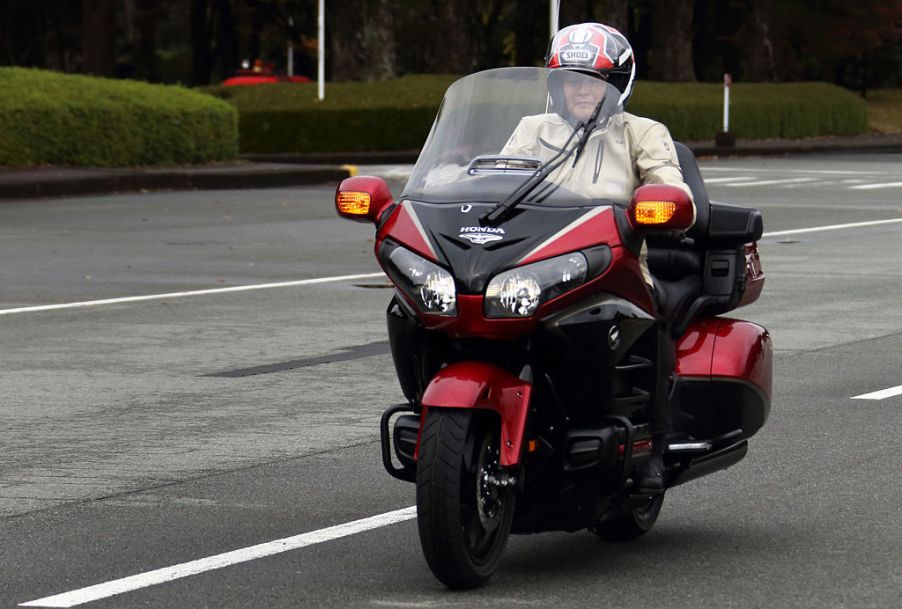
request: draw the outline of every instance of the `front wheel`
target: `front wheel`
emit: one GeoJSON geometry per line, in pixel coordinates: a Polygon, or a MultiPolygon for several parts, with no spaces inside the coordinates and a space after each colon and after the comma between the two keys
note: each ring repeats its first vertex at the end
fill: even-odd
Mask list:
{"type": "Polygon", "coordinates": [[[511,490],[496,483],[504,476],[499,466],[500,434],[498,422],[481,412],[433,408],[426,415],[421,435],[417,466],[417,511],[420,540],[427,563],[435,576],[445,585],[454,589],[472,588],[483,584],[495,572],[509,535],[514,509],[514,497],[511,490]]]}

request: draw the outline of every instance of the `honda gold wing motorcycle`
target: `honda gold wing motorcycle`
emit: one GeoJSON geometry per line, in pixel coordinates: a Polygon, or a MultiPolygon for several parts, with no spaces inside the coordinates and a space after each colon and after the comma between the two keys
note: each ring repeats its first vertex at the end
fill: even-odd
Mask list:
{"type": "Polygon", "coordinates": [[[760,211],[709,201],[693,153],[678,143],[678,158],[698,212],[692,225],[692,203],[680,189],[663,185],[640,186],[628,201],[582,196],[572,173],[580,155],[588,155],[597,180],[605,180],[603,146],[593,143],[622,111],[613,90],[563,142],[544,142],[537,157],[504,155],[503,149],[523,116],[549,114],[549,69],[505,68],[470,75],[451,85],[407,184],[397,201],[382,178],[355,175],[338,186],[335,205],[340,216],[376,225],[375,256],[396,289],[386,313],[392,355],[405,402],[386,409],[381,420],[382,459],[389,475],[415,483],[419,535],[426,560],[435,577],[452,589],[482,585],[496,570],[509,535],[586,529],[606,540],[630,541],[648,532],[658,518],[664,495],[637,493],[636,471],[653,453],[648,411],[656,383],[658,333],[655,312],[667,319],[677,346],[673,423],[664,451],[665,490],[731,466],[746,456],[748,441],[768,419],[772,392],[772,346],[767,330],[753,323],[720,315],[757,300],[765,283],[756,244],[764,229],[760,211]],[[643,279],[639,258],[643,238],[649,243],[648,264],[656,282],[657,301],[643,279]]]}

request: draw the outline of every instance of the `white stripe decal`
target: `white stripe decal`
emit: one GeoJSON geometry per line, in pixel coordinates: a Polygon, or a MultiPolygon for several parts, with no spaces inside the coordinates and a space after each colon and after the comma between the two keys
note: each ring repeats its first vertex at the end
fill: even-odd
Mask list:
{"type": "Polygon", "coordinates": [[[241,563],[337,539],[358,533],[413,519],[416,517],[416,507],[412,506],[331,527],[236,550],[147,572],[20,604],[29,607],[71,607],[128,592],[160,584],[241,563]]]}
{"type": "Polygon", "coordinates": [[[420,233],[421,237],[432,255],[433,259],[438,259],[438,257],[432,246],[429,238],[418,217],[414,211],[410,201],[405,200],[402,204],[407,211],[419,233],[420,233]]]}
{"type": "Polygon", "coordinates": [[[886,398],[902,395],[902,385],[893,387],[883,390],[852,397],[851,399],[864,400],[882,400],[886,398]]]}
{"type": "Polygon", "coordinates": [[[835,225],[772,232],[762,234],[762,238],[767,238],[788,235],[800,234],[827,231],[882,225],[902,222],[902,218],[897,218],[893,219],[881,220],[835,225]]]}
{"type": "Polygon", "coordinates": [[[86,307],[115,304],[178,298],[266,289],[301,286],[361,279],[384,277],[384,273],[375,273],[361,274],[316,278],[274,283],[238,286],[159,294],[123,297],[89,301],[43,305],[5,309],[0,309],[0,315],[8,315],[33,312],[86,307]]]}
{"type": "Polygon", "coordinates": [[[611,206],[602,206],[595,208],[584,214],[554,234],[521,258],[516,264],[519,264],[526,260],[552,243],[570,231],[598,215],[606,211],[611,211],[611,206]]]}

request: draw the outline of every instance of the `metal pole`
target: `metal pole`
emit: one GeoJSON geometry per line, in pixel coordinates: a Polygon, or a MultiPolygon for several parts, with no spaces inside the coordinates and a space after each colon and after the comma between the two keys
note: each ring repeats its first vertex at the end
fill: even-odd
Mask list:
{"type": "Polygon", "coordinates": [[[560,0],[549,0],[550,33],[549,38],[552,39],[559,29],[559,12],[560,0]]]}
{"type": "Polygon", "coordinates": [[[325,0],[319,0],[318,5],[318,17],[317,21],[318,27],[318,100],[323,101],[325,94],[325,85],[324,81],[325,65],[325,46],[324,42],[325,36],[325,0]]]}
{"type": "MultiPolygon", "coordinates": [[[[287,73],[289,77],[293,76],[294,64],[293,41],[289,38],[288,48],[287,55],[287,73]]],[[[293,29],[294,21],[293,23],[293,18],[289,17],[289,26],[293,29]]]]}
{"type": "Polygon", "coordinates": [[[724,74],[724,99],[723,122],[723,132],[725,133],[729,132],[729,106],[730,98],[731,76],[730,74],[724,74]]]}

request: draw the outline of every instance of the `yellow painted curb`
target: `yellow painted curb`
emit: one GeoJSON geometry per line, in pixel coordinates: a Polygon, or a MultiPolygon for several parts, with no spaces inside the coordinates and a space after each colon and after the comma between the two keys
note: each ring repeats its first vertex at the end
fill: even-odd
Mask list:
{"type": "Polygon", "coordinates": [[[358,175],[359,169],[357,165],[346,164],[341,166],[343,170],[344,169],[348,171],[350,177],[354,177],[358,175]]]}

